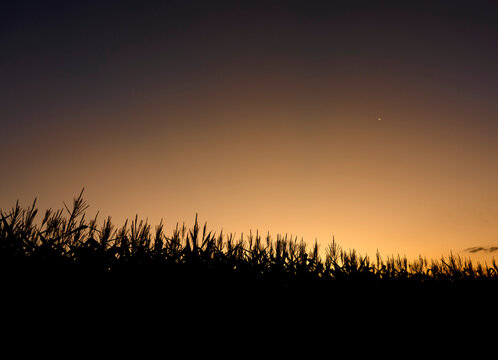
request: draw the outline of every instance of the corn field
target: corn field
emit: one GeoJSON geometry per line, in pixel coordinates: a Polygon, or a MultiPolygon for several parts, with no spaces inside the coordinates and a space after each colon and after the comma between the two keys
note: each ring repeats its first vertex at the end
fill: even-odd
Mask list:
{"type": "Polygon", "coordinates": [[[297,284],[313,283],[322,286],[329,283],[348,282],[376,283],[387,282],[420,283],[443,282],[447,283],[470,282],[495,282],[498,278],[498,266],[494,260],[491,265],[473,264],[471,260],[455,256],[430,261],[422,257],[414,261],[408,261],[406,257],[389,257],[383,260],[378,253],[374,259],[352,250],[344,251],[334,240],[325,250],[325,257],[320,256],[317,243],[309,248],[304,242],[278,235],[274,241],[270,235],[262,236],[258,233],[236,238],[232,234],[214,233],[198,223],[197,215],[192,229],[177,225],[170,236],[165,235],[162,223],[154,227],[138,218],[117,228],[112,223],[110,218],[104,219],[102,226],[97,226],[97,218],[85,220],[85,211],[88,206],[80,194],[74,201],[72,208],[66,207],[57,211],[47,210],[40,223],[34,223],[38,212],[35,201],[32,206],[24,209],[17,204],[9,211],[0,211],[0,260],[3,273],[30,275],[49,274],[54,277],[59,274],[79,276],[125,274],[129,276],[140,274],[153,277],[157,280],[159,276],[175,281],[187,275],[193,281],[196,277],[225,278],[234,281],[269,282],[278,286],[288,287],[297,284]]]}
{"type": "Polygon", "coordinates": [[[47,210],[37,222],[36,200],[31,207],[23,208],[17,204],[7,211],[0,210],[0,305],[11,327],[25,332],[26,324],[38,328],[56,320],[58,325],[71,321],[72,330],[83,324],[101,333],[102,339],[111,335],[104,330],[111,327],[116,335],[126,331],[146,331],[134,324],[148,324],[148,328],[161,321],[163,330],[183,329],[186,335],[195,327],[210,335],[214,324],[227,324],[240,331],[252,329],[273,329],[283,334],[290,329],[296,332],[314,331],[323,319],[334,325],[334,332],[359,331],[372,322],[387,332],[403,317],[406,323],[424,327],[426,321],[439,318],[452,323],[464,309],[470,315],[476,310],[493,311],[498,285],[498,268],[496,262],[484,266],[456,256],[431,261],[421,257],[413,262],[399,256],[382,259],[378,253],[373,259],[354,250],[343,250],[334,240],[324,250],[325,256],[321,256],[317,242],[309,248],[304,242],[284,236],[261,236],[258,232],[237,238],[231,234],[215,233],[200,225],[196,217],[192,228],[177,225],[170,235],[166,235],[162,223],[154,227],[137,218],[116,228],[108,217],[99,227],[96,218],[87,220],[84,213],[88,206],[80,194],[71,205],[56,211],[47,210]]]}

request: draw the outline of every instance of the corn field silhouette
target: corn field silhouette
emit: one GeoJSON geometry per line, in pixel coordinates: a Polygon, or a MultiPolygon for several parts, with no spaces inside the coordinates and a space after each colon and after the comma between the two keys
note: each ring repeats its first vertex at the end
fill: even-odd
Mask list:
{"type": "Polygon", "coordinates": [[[359,283],[434,284],[459,285],[471,282],[494,283],[498,280],[498,266],[494,259],[491,265],[474,264],[471,260],[455,256],[430,261],[423,257],[411,262],[405,257],[389,257],[384,260],[378,253],[373,260],[353,250],[345,251],[334,241],[326,247],[324,260],[319,254],[317,242],[309,248],[304,242],[278,235],[274,241],[269,234],[265,238],[258,233],[237,238],[232,234],[214,233],[207,229],[207,223],[201,228],[196,215],[193,227],[177,226],[169,237],[165,234],[162,222],[153,229],[150,224],[137,218],[117,228],[112,223],[110,217],[104,220],[103,225],[97,227],[97,218],[85,220],[85,211],[88,207],[82,196],[83,192],[74,200],[72,208],[66,207],[57,211],[47,210],[40,224],[34,223],[37,215],[36,200],[29,208],[21,208],[18,203],[9,211],[0,210],[0,259],[3,272],[26,276],[101,276],[115,276],[131,278],[140,274],[177,283],[181,281],[213,281],[237,286],[237,281],[288,288],[310,285],[324,287],[343,282],[359,283]]]}
{"type": "Polygon", "coordinates": [[[195,333],[200,333],[213,344],[217,341],[213,329],[223,326],[232,346],[244,346],[236,334],[249,334],[263,330],[283,337],[288,331],[313,333],[323,323],[329,324],[327,332],[345,336],[350,333],[373,334],[366,330],[369,323],[375,324],[380,334],[388,334],[401,319],[415,329],[422,329],[428,321],[436,318],[451,325],[462,311],[492,310],[498,287],[498,266],[494,260],[491,265],[475,264],[458,256],[432,260],[421,257],[413,262],[399,256],[382,259],[378,253],[373,259],[354,250],[344,250],[334,240],[326,248],[322,257],[316,242],[310,247],[304,242],[284,236],[261,236],[258,232],[237,238],[231,234],[215,233],[200,225],[196,215],[193,227],[178,226],[167,236],[162,222],[153,228],[148,222],[136,218],[116,228],[108,216],[99,227],[97,218],[86,219],[87,204],[83,199],[83,190],[71,205],[55,211],[48,209],[37,222],[36,200],[26,209],[16,203],[9,211],[0,210],[0,307],[4,312],[4,325],[12,334],[25,333],[28,325],[31,334],[49,339],[53,334],[46,331],[47,324],[54,324],[63,331],[60,336],[68,341],[88,328],[101,339],[117,338],[124,351],[128,334],[141,337],[145,343],[150,335],[161,341],[166,331],[185,341],[195,333]]]}

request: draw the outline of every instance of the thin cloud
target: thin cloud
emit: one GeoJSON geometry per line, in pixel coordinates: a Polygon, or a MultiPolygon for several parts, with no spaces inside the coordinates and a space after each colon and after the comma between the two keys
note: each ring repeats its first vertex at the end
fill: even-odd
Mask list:
{"type": "Polygon", "coordinates": [[[465,252],[474,253],[483,252],[487,252],[492,253],[498,251],[498,246],[494,246],[490,247],[471,247],[464,250],[465,252]]]}

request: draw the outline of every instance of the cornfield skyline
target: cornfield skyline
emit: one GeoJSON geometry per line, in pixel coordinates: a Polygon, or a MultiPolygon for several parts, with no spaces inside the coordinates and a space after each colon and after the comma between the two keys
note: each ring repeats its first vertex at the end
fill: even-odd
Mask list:
{"type": "MultiPolygon", "coordinates": [[[[74,199],[72,207],[66,206],[58,210],[47,209],[39,220],[36,199],[30,207],[23,208],[17,203],[10,211],[0,210],[0,240],[2,244],[2,261],[6,264],[12,263],[27,264],[32,259],[43,268],[44,260],[51,267],[51,261],[62,264],[80,266],[88,265],[87,270],[104,273],[126,265],[128,261],[145,264],[159,262],[180,264],[189,262],[192,257],[209,265],[218,266],[217,261],[232,263],[225,270],[230,272],[242,265],[262,276],[278,269],[291,277],[298,274],[317,279],[339,279],[358,276],[367,280],[399,279],[437,280],[498,279],[498,266],[494,259],[490,264],[477,262],[454,254],[438,259],[425,258],[422,253],[418,259],[410,260],[398,254],[382,258],[379,252],[372,256],[361,254],[354,249],[342,249],[335,239],[320,251],[317,241],[311,246],[302,239],[278,234],[274,238],[269,234],[251,233],[244,235],[217,233],[209,230],[206,223],[201,227],[196,216],[192,228],[177,224],[171,235],[167,236],[162,222],[155,226],[138,217],[117,227],[108,216],[99,226],[98,215],[89,219],[85,217],[88,205],[83,198],[83,191],[74,199]]],[[[36,272],[36,267],[26,269],[36,272]]]]}

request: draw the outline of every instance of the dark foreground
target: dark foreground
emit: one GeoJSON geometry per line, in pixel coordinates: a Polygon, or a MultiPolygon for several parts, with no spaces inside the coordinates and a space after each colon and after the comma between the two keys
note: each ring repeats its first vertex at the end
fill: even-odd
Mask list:
{"type": "Polygon", "coordinates": [[[497,266],[483,267],[455,257],[430,262],[422,258],[412,263],[400,258],[370,260],[353,251],[345,252],[335,242],[329,246],[324,260],[319,256],[317,245],[308,250],[304,243],[280,237],[273,241],[269,236],[263,239],[257,234],[238,241],[231,236],[217,235],[199,227],[197,221],[192,229],[177,227],[171,236],[164,236],[161,224],[152,232],[150,225],[136,220],[117,229],[107,219],[101,227],[96,227],[96,219],[88,222],[84,219],[85,205],[81,197],[74,200],[73,208],[55,212],[47,211],[40,224],[35,223],[36,209],[15,207],[10,211],[0,213],[0,249],[1,307],[4,327],[16,332],[43,335],[55,329],[63,337],[86,328],[93,336],[108,337],[124,333],[159,335],[151,329],[188,337],[221,335],[233,338],[252,332],[275,336],[329,333],[379,334],[386,330],[392,337],[413,328],[431,331],[442,326],[449,331],[463,322],[469,323],[478,316],[495,313],[498,290],[497,266]]]}

